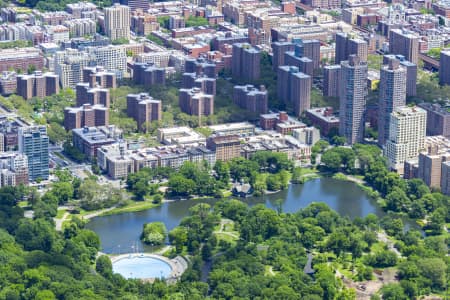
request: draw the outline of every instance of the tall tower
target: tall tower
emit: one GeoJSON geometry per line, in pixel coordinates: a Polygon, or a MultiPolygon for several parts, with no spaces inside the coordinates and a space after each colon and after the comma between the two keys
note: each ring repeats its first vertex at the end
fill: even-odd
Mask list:
{"type": "Polygon", "coordinates": [[[404,106],[406,102],[406,69],[401,66],[399,60],[389,60],[389,64],[382,67],[380,74],[379,103],[378,134],[378,142],[380,146],[383,146],[389,137],[390,115],[397,107],[404,106]]]}
{"type": "Polygon", "coordinates": [[[128,6],[122,5],[115,3],[112,7],[104,8],[105,16],[105,28],[106,34],[111,40],[115,40],[121,38],[130,39],[130,10],[128,6]]]}
{"type": "Polygon", "coordinates": [[[367,80],[368,68],[366,62],[362,62],[358,56],[354,55],[350,55],[348,61],[341,62],[340,83],[340,110],[339,114],[340,120],[340,135],[345,136],[347,144],[352,144],[363,141],[364,129],[364,113],[368,94],[367,85],[367,80]]]}
{"type": "Polygon", "coordinates": [[[24,127],[19,129],[18,138],[19,152],[26,155],[28,159],[29,175],[30,180],[42,179],[45,180],[49,178],[49,152],[48,150],[49,140],[45,126],[37,126],[33,127],[24,127]]]}
{"type": "Polygon", "coordinates": [[[419,151],[423,150],[425,142],[426,126],[426,111],[418,107],[409,107],[403,106],[395,109],[391,114],[391,120],[389,133],[389,137],[384,148],[384,155],[387,157],[390,168],[395,170],[402,175],[404,170],[404,161],[418,157],[419,151]]]}

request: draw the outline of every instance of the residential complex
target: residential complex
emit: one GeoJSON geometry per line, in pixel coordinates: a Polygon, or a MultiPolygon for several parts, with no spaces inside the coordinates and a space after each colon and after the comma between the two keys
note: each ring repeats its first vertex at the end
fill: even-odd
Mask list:
{"type": "Polygon", "coordinates": [[[240,107],[245,109],[251,112],[259,114],[263,114],[267,113],[268,109],[268,93],[265,87],[263,85],[258,89],[251,85],[240,86],[236,85],[233,90],[233,102],[240,107]]]}
{"type": "Polygon", "coordinates": [[[64,110],[64,128],[68,131],[77,128],[89,127],[104,126],[109,126],[109,108],[99,104],[92,105],[90,104],[84,104],[79,107],[69,107],[64,110]]]}
{"type": "Polygon", "coordinates": [[[179,104],[182,112],[191,115],[200,117],[203,116],[208,116],[214,114],[214,96],[203,92],[198,88],[194,88],[190,89],[179,89],[179,104]]]}
{"type": "Polygon", "coordinates": [[[249,81],[256,80],[260,77],[260,66],[261,52],[254,48],[249,44],[247,43],[237,43],[233,44],[232,65],[232,73],[235,78],[249,81]]]}
{"type": "Polygon", "coordinates": [[[298,67],[288,66],[281,66],[278,68],[277,89],[277,94],[280,101],[292,106],[294,111],[295,115],[299,116],[306,110],[310,108],[311,77],[299,71],[298,67]]]}
{"type": "Polygon", "coordinates": [[[31,75],[17,75],[17,94],[27,100],[36,97],[42,98],[48,96],[59,93],[59,76],[52,73],[43,73],[40,71],[36,71],[31,75]]]}

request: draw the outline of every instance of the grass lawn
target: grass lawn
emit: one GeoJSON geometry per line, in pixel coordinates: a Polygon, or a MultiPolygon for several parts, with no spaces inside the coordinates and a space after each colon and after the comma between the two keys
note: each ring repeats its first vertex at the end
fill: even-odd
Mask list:
{"type": "Polygon", "coordinates": [[[55,218],[57,219],[61,219],[66,212],[66,210],[62,209],[61,210],[57,210],[57,214],[55,218]]]}
{"type": "Polygon", "coordinates": [[[28,201],[19,201],[18,204],[19,207],[24,208],[29,206],[29,205],[28,201]]]}
{"type": "Polygon", "coordinates": [[[147,200],[143,201],[137,201],[123,207],[113,209],[102,214],[101,213],[102,216],[106,215],[110,215],[123,213],[130,212],[136,212],[145,210],[153,208],[159,206],[159,204],[155,204],[150,200],[147,200]]]}

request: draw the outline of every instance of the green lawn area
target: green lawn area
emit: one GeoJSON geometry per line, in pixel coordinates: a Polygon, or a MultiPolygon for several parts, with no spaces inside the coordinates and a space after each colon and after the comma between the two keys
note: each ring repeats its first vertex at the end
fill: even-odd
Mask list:
{"type": "Polygon", "coordinates": [[[29,205],[28,201],[19,201],[18,206],[22,208],[28,207],[29,205]]]}
{"type": "Polygon", "coordinates": [[[57,209],[57,214],[55,218],[57,219],[61,219],[66,212],[66,210],[62,209],[58,210],[57,209]]]}
{"type": "Polygon", "coordinates": [[[239,239],[239,232],[234,230],[234,222],[228,219],[222,219],[221,222],[224,225],[218,224],[214,229],[214,233],[219,241],[222,240],[232,244],[233,245],[235,245],[237,240],[239,239]]]}
{"type": "Polygon", "coordinates": [[[136,212],[145,210],[153,208],[159,206],[159,204],[155,204],[150,200],[147,200],[143,201],[134,201],[130,204],[123,207],[113,209],[102,214],[102,216],[106,215],[110,215],[123,213],[130,212],[136,212]]]}

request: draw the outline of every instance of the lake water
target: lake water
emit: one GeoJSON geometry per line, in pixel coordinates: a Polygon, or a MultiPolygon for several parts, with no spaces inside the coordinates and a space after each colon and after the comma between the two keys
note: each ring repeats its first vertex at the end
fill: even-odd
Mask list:
{"type": "MultiPolygon", "coordinates": [[[[364,217],[370,213],[380,216],[385,215],[372,199],[354,183],[327,178],[321,178],[308,181],[304,184],[289,185],[287,190],[277,193],[256,198],[248,198],[242,200],[252,206],[259,203],[263,203],[271,209],[276,209],[276,203],[279,198],[282,202],[282,211],[291,213],[305,207],[314,202],[323,202],[342,215],[352,218],[359,217],[364,217]]],[[[218,199],[207,199],[205,200],[188,200],[165,203],[158,207],[144,211],[92,218],[86,227],[96,232],[101,239],[102,251],[106,253],[122,253],[151,251],[152,247],[142,244],[139,238],[144,224],[157,221],[164,222],[169,231],[178,225],[182,218],[188,215],[189,208],[199,203],[205,203],[214,204],[218,199]]]]}

